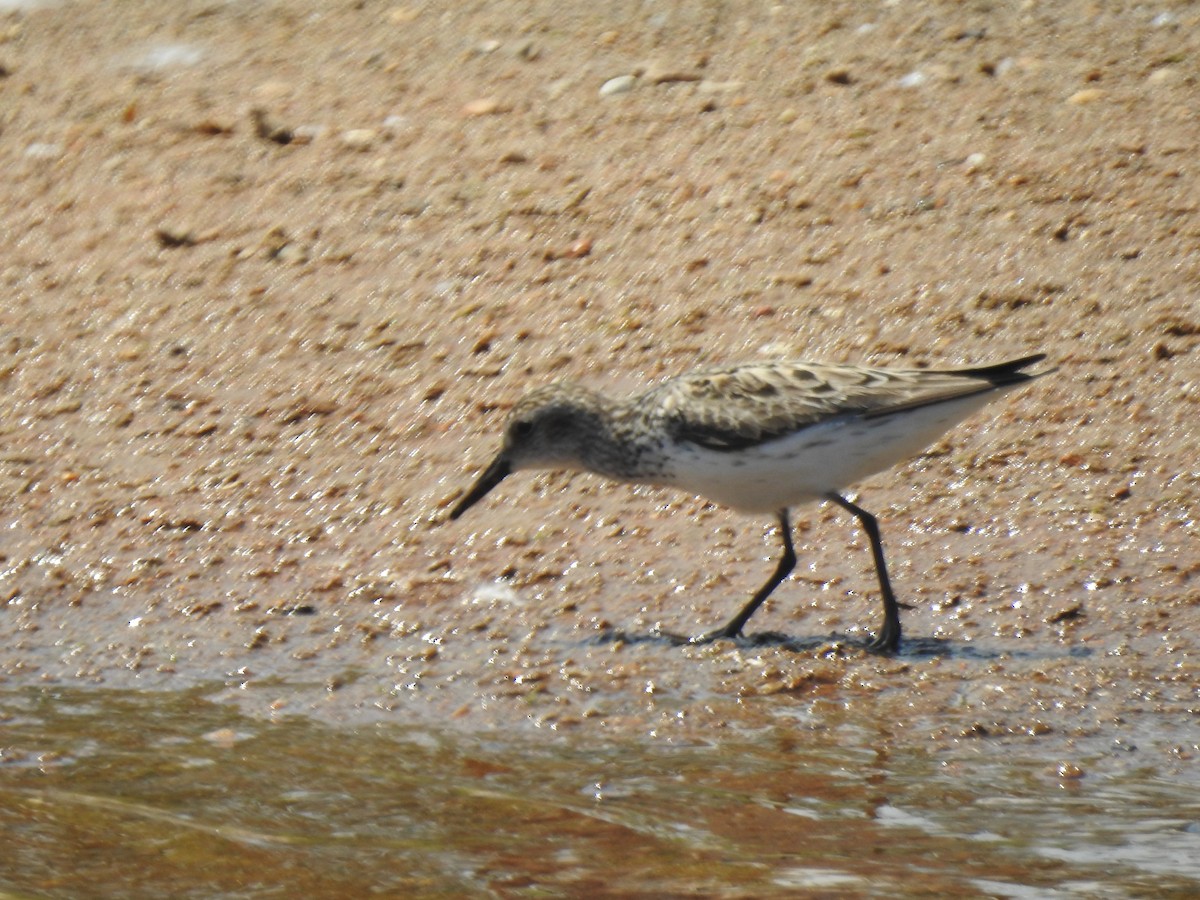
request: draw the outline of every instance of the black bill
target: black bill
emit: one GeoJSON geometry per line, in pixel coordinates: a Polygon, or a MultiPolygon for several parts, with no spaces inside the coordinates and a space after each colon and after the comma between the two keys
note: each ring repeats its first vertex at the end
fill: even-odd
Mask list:
{"type": "Polygon", "coordinates": [[[473,486],[456,505],[449,515],[450,520],[457,519],[468,509],[481,499],[511,473],[511,467],[508,461],[501,456],[496,458],[482,474],[473,486]]]}

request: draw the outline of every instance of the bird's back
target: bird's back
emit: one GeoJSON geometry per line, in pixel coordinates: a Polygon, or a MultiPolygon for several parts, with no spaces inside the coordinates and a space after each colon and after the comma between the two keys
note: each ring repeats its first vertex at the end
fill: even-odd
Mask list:
{"type": "Polygon", "coordinates": [[[1036,356],[994,366],[957,370],[892,369],[786,362],[758,363],[701,370],[673,379],[628,404],[657,419],[657,426],[669,439],[661,482],[699,494],[746,511],[771,511],[816,499],[917,454],[948,429],[993,399],[1001,389],[1018,386],[1036,376],[1020,371],[1043,357],[1036,356]]]}

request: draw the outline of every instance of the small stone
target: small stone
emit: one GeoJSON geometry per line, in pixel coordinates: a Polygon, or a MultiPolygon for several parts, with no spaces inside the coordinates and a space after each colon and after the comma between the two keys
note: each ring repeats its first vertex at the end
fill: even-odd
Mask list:
{"type": "Polygon", "coordinates": [[[553,261],[561,259],[578,259],[588,256],[592,249],[592,241],[587,238],[580,238],[564,248],[551,248],[546,250],[543,257],[546,261],[553,261]]]}
{"type": "Polygon", "coordinates": [[[1046,623],[1051,624],[1056,624],[1072,620],[1078,619],[1084,616],[1084,611],[1081,603],[1076,602],[1067,605],[1052,613],[1045,618],[1046,623]]]}
{"type": "Polygon", "coordinates": [[[603,97],[614,96],[632,91],[636,85],[638,79],[634,76],[629,74],[614,77],[610,79],[603,84],[599,90],[599,95],[603,97]]]}
{"type": "Polygon", "coordinates": [[[306,145],[311,143],[324,135],[327,130],[326,126],[318,124],[305,124],[296,127],[292,132],[292,143],[296,145],[306,145]]]}
{"type": "Polygon", "coordinates": [[[1084,105],[1096,102],[1104,98],[1107,94],[1104,90],[1097,88],[1089,88],[1078,91],[1068,98],[1067,102],[1073,105],[1084,105]]]}
{"type": "Polygon", "coordinates": [[[567,258],[582,258],[590,255],[593,245],[592,241],[587,238],[580,238],[570,244],[567,248],[566,254],[567,258]]]}
{"type": "Polygon", "coordinates": [[[387,18],[390,23],[394,25],[402,25],[416,20],[420,14],[419,10],[409,7],[397,7],[387,12],[387,18]]]}
{"type": "Polygon", "coordinates": [[[513,49],[513,55],[518,59],[528,62],[536,61],[541,56],[541,51],[532,40],[526,39],[517,43],[513,49]]]}
{"type": "Polygon", "coordinates": [[[498,114],[509,111],[508,107],[504,106],[501,102],[494,98],[481,98],[469,102],[464,105],[462,109],[463,114],[467,116],[474,117],[498,114]]]}
{"type": "Polygon", "coordinates": [[[210,136],[228,135],[234,133],[235,127],[233,123],[228,121],[214,118],[206,118],[198,121],[191,126],[192,130],[198,134],[210,136]]]}
{"type": "Polygon", "coordinates": [[[830,83],[838,85],[845,86],[852,84],[854,79],[849,70],[845,68],[840,67],[832,69],[826,73],[825,80],[830,83]]]}
{"type": "Polygon", "coordinates": [[[270,119],[265,110],[259,107],[255,107],[249,112],[253,122],[256,134],[259,138],[283,145],[291,144],[295,135],[291,129],[270,119]]]}
{"type": "Polygon", "coordinates": [[[155,235],[160,245],[166,248],[177,248],[194,246],[197,242],[197,238],[191,230],[183,226],[173,225],[163,225],[156,228],[155,235]]]}
{"type": "Polygon", "coordinates": [[[964,161],[964,169],[969,175],[978,171],[984,166],[987,157],[982,153],[977,152],[968,155],[964,161]]]}
{"type": "Polygon", "coordinates": [[[666,66],[653,60],[646,65],[641,77],[646,82],[653,85],[657,85],[678,82],[697,82],[701,81],[701,76],[697,73],[666,66]]]}
{"type": "Polygon", "coordinates": [[[919,70],[915,70],[898,79],[897,83],[900,87],[907,88],[916,88],[921,86],[928,80],[926,75],[919,70]]]}
{"type": "Polygon", "coordinates": [[[217,746],[228,749],[243,740],[250,736],[230,728],[220,728],[203,735],[202,738],[217,746]]]}
{"type": "Polygon", "coordinates": [[[1176,354],[1165,342],[1159,341],[1153,347],[1151,353],[1152,357],[1158,361],[1164,361],[1173,358],[1176,354]]]}
{"type": "Polygon", "coordinates": [[[814,278],[810,273],[804,272],[784,272],[773,275],[771,278],[771,284],[803,288],[811,286],[814,282],[814,278]]]}
{"type": "Polygon", "coordinates": [[[62,155],[64,149],[61,144],[49,142],[35,142],[28,144],[25,150],[25,156],[32,159],[45,160],[55,159],[62,155]]]}
{"type": "Polygon", "coordinates": [[[364,128],[347,130],[341,136],[341,144],[349,149],[360,151],[366,151],[372,148],[378,140],[378,134],[374,129],[364,128]]]}
{"type": "Polygon", "coordinates": [[[1154,69],[1147,77],[1147,81],[1151,84],[1156,85],[1165,85],[1177,82],[1180,78],[1180,72],[1176,68],[1169,66],[1154,69]]]}
{"type": "Polygon", "coordinates": [[[151,46],[145,49],[129,63],[133,68],[146,72],[154,72],[191,66],[200,62],[205,54],[199,46],[182,43],[172,43],[168,42],[151,46]]]}
{"type": "Polygon", "coordinates": [[[287,264],[301,264],[308,261],[309,256],[307,250],[298,244],[290,243],[280,249],[274,257],[276,261],[287,264]]]}

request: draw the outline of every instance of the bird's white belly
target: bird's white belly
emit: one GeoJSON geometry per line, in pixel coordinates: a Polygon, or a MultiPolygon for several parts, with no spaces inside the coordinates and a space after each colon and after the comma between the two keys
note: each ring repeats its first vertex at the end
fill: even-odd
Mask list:
{"type": "Polygon", "coordinates": [[[671,449],[667,484],[745,512],[770,512],[823,498],[827,494],[916,455],[953,425],[987,402],[990,396],[981,395],[877,418],[846,418],[803,429],[798,433],[741,450],[715,451],[693,444],[681,444],[671,449]]]}

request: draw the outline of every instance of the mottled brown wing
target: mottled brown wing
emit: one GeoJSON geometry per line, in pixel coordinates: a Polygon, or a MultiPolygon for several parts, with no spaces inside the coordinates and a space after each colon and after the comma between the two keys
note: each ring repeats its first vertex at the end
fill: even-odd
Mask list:
{"type": "Polygon", "coordinates": [[[752,364],[703,370],[669,381],[640,399],[650,407],[656,407],[674,438],[715,450],[732,451],[777,439],[840,416],[878,416],[991,390],[1002,382],[987,375],[983,369],[947,371],[885,369],[781,362],[752,364]]]}

